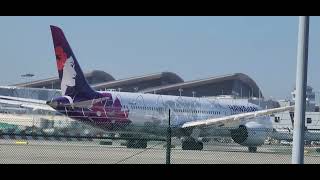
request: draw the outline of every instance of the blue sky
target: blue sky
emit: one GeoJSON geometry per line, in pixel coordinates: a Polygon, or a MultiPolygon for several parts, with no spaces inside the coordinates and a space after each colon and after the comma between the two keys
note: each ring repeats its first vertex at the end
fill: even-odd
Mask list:
{"type": "MultiPolygon", "coordinates": [[[[238,72],[248,74],[261,88],[263,93],[266,97],[283,98],[288,97],[295,84],[296,58],[298,27],[298,17],[294,16],[290,17],[265,16],[259,17],[225,17],[221,16],[205,17],[86,17],[53,17],[49,16],[39,17],[2,17],[0,19],[1,24],[0,43],[1,62],[0,71],[0,85],[7,85],[27,81],[19,76],[28,72],[35,74],[34,80],[50,77],[57,76],[55,59],[49,25],[53,24],[62,28],[83,70],[87,71],[95,69],[106,71],[118,79],[157,72],[168,71],[175,72],[186,81],[238,72]]],[[[310,26],[308,82],[316,91],[320,89],[319,75],[320,61],[320,28],[319,17],[310,17],[310,26]]]]}

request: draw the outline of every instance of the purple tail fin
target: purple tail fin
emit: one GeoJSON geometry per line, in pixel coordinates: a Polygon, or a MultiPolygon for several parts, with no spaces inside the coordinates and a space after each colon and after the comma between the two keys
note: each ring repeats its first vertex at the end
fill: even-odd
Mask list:
{"type": "Polygon", "coordinates": [[[61,81],[61,87],[62,95],[71,96],[69,97],[75,98],[76,96],[82,99],[91,98],[97,93],[92,89],[86,80],[77,60],[73,53],[71,48],[67,40],[64,35],[63,31],[58,27],[54,26],[50,26],[53,40],[56,59],[59,76],[59,78],[61,81]]]}

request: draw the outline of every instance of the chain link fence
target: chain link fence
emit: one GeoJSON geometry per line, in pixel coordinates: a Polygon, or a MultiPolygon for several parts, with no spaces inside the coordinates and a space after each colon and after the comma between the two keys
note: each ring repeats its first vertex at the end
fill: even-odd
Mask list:
{"type": "MultiPolygon", "coordinates": [[[[70,119],[64,116],[52,115],[53,119],[49,119],[44,116],[27,114],[7,114],[1,113],[0,122],[0,164],[15,163],[37,164],[58,163],[79,163],[94,164],[98,163],[107,164],[163,164],[168,163],[167,135],[168,130],[166,126],[161,129],[157,129],[158,134],[153,134],[152,127],[136,127],[137,131],[131,135],[126,132],[107,132],[98,128],[70,119]],[[149,134],[144,134],[146,128],[149,129],[149,134]]],[[[274,129],[272,132],[266,132],[265,129],[256,129],[252,130],[244,128],[211,128],[202,136],[195,138],[189,138],[192,136],[184,136],[178,129],[172,128],[172,132],[170,154],[170,163],[175,164],[291,164],[292,138],[292,132],[274,129]]],[[[306,131],[305,152],[305,164],[316,164],[320,163],[320,132],[314,131],[306,131]]]]}

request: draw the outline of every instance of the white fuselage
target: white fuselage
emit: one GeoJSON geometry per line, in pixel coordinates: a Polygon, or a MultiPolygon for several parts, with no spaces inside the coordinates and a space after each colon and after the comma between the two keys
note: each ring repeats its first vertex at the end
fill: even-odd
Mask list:
{"type": "MultiPolygon", "coordinates": [[[[169,109],[171,109],[171,126],[178,127],[187,122],[207,119],[210,118],[215,118],[237,114],[261,110],[259,106],[240,99],[215,99],[179,96],[163,95],[153,94],[131,93],[126,92],[106,91],[111,94],[113,99],[119,98],[123,110],[129,110],[128,117],[134,125],[142,126],[148,123],[154,124],[160,126],[167,126],[168,124],[169,109]]],[[[271,120],[267,117],[262,117],[252,120],[267,128],[272,128],[271,120]]]]}

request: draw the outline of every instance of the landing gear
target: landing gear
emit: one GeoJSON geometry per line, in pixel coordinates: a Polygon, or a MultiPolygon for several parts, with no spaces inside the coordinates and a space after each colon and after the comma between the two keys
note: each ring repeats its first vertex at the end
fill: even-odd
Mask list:
{"type": "Polygon", "coordinates": [[[202,150],[203,148],[203,143],[199,141],[197,141],[193,139],[190,139],[182,141],[182,149],[185,150],[202,150]]]}
{"type": "Polygon", "coordinates": [[[140,149],[147,148],[147,141],[143,140],[128,140],[127,143],[126,147],[129,148],[136,148],[140,149]]]}
{"type": "Polygon", "coordinates": [[[257,147],[248,147],[249,152],[253,152],[253,153],[257,152],[257,147]]]}

